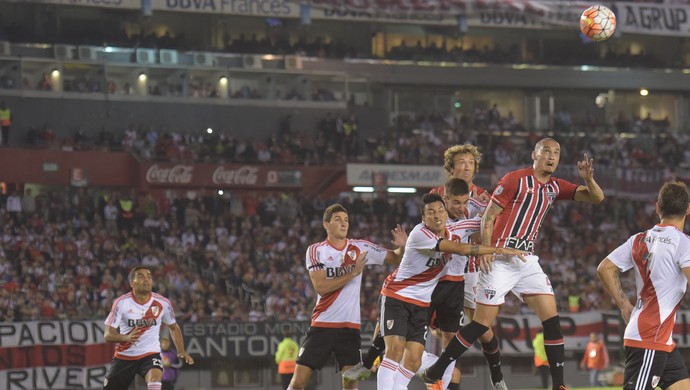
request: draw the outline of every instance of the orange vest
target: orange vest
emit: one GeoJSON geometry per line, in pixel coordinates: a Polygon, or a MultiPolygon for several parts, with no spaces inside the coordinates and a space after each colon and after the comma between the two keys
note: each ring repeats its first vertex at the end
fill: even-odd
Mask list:
{"type": "Polygon", "coordinates": [[[294,373],[296,365],[296,361],[294,360],[283,360],[278,363],[278,373],[281,374],[290,374],[294,373]]]}
{"type": "Polygon", "coordinates": [[[584,356],[583,361],[588,369],[594,369],[601,370],[607,368],[607,352],[602,342],[592,342],[590,341],[587,345],[584,356]]]}

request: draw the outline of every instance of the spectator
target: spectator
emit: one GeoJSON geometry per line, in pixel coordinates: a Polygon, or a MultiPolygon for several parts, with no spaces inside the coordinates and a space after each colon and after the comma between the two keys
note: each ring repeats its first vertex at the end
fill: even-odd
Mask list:
{"type": "Polygon", "coordinates": [[[589,379],[591,387],[598,387],[605,386],[599,381],[598,377],[600,372],[608,367],[609,361],[608,351],[604,343],[600,340],[595,332],[590,333],[590,340],[586,347],[585,352],[580,364],[580,368],[589,370],[589,379]]]}

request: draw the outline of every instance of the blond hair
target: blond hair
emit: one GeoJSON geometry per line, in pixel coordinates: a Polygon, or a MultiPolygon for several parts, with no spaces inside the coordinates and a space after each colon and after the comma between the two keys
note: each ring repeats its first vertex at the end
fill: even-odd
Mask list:
{"type": "Polygon", "coordinates": [[[475,173],[477,173],[479,169],[479,164],[481,160],[481,154],[476,146],[469,144],[465,144],[461,145],[455,145],[447,149],[444,153],[444,167],[447,172],[451,174],[454,168],[455,160],[456,156],[463,154],[470,154],[474,157],[475,163],[475,173]]]}

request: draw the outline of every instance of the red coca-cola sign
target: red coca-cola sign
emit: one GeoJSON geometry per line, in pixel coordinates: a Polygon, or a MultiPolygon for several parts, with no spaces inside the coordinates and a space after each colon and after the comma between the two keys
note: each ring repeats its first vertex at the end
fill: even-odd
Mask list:
{"type": "Polygon", "coordinates": [[[235,168],[227,168],[221,165],[214,170],[212,177],[212,183],[220,185],[249,185],[253,186],[257,184],[259,173],[259,168],[257,167],[245,165],[235,168]]]}
{"type": "Polygon", "coordinates": [[[194,166],[180,164],[165,168],[161,167],[157,164],[152,164],[146,172],[146,182],[153,184],[188,184],[192,183],[194,170],[194,166]]]}

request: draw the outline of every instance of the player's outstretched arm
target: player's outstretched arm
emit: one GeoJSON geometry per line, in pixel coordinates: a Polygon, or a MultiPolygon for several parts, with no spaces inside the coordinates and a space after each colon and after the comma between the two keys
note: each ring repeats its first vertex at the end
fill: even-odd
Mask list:
{"type": "Polygon", "coordinates": [[[579,186],[576,191],[574,198],[575,201],[596,204],[600,203],[605,197],[602,190],[593,178],[594,171],[593,164],[593,160],[585,152],[583,161],[578,161],[577,166],[579,175],[585,182],[586,186],[579,186]]]}
{"type": "Polygon", "coordinates": [[[193,358],[185,350],[182,332],[178,324],[174,322],[174,324],[169,325],[170,334],[173,341],[176,347],[177,355],[178,359],[192,366],[195,363],[193,358]]]}
{"type": "Polygon", "coordinates": [[[369,252],[362,252],[355,261],[354,268],[350,269],[346,269],[344,273],[330,277],[329,278],[325,269],[308,272],[313,285],[317,293],[322,296],[326,294],[337,290],[341,288],[351,280],[362,272],[363,269],[366,264],[366,257],[369,252]]]}
{"type": "Polygon", "coordinates": [[[610,259],[606,258],[599,265],[597,269],[597,273],[604,286],[619,308],[626,323],[629,322],[633,307],[624,291],[622,289],[619,277],[619,269],[610,259]]]}
{"type": "Polygon", "coordinates": [[[526,252],[510,248],[498,248],[496,247],[478,244],[460,243],[443,239],[438,242],[438,251],[442,252],[451,253],[468,256],[478,256],[492,254],[500,254],[504,255],[517,256],[525,261],[526,252]]]}

